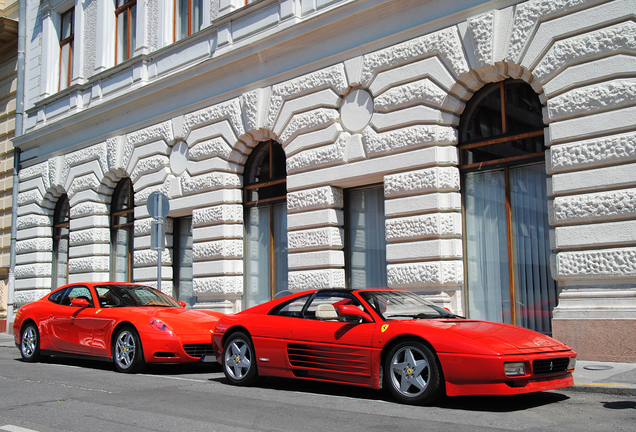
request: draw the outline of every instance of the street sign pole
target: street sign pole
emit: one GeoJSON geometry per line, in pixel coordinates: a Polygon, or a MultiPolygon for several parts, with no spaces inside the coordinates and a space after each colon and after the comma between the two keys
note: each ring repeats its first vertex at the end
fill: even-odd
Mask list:
{"type": "Polygon", "coordinates": [[[155,191],[148,196],[147,207],[148,212],[153,219],[151,226],[151,250],[157,250],[157,289],[161,291],[162,252],[165,248],[165,229],[164,218],[169,214],[169,204],[167,196],[157,191],[155,191]]]}

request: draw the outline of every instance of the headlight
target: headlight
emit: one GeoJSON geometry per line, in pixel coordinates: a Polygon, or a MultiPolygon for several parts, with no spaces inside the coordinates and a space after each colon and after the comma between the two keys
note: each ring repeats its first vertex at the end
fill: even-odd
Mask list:
{"type": "Polygon", "coordinates": [[[574,371],[576,364],[576,357],[572,357],[572,359],[571,357],[568,365],[567,368],[568,371],[574,371]]]}
{"type": "Polygon", "coordinates": [[[513,377],[516,376],[523,376],[526,374],[525,369],[525,362],[505,362],[504,367],[505,375],[513,377]]]}
{"type": "Polygon", "coordinates": [[[151,326],[157,330],[171,334],[172,334],[172,331],[168,325],[164,323],[159,319],[155,318],[150,318],[149,322],[151,326]]]}

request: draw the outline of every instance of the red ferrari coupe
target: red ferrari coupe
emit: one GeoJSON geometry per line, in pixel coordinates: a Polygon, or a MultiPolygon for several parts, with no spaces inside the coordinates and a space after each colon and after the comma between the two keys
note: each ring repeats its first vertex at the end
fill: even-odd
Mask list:
{"type": "Polygon", "coordinates": [[[461,318],[411,292],[385,289],[349,290],[331,289],[297,293],[219,319],[213,335],[217,360],[222,363],[225,375],[230,382],[237,385],[249,385],[259,376],[277,376],[351,384],[377,389],[388,387],[395,398],[404,403],[427,404],[444,394],[449,396],[470,395],[506,395],[534,392],[571,386],[576,354],[566,345],[548,336],[521,327],[461,318]]]}
{"type": "Polygon", "coordinates": [[[212,332],[222,313],[188,309],[160,291],[144,285],[114,282],[72,283],[59,288],[41,299],[23,306],[17,312],[14,324],[15,342],[24,361],[35,362],[42,356],[49,355],[79,356],[114,362],[116,369],[121,372],[133,372],[139,370],[146,363],[179,363],[215,360],[212,344],[212,332]]]}

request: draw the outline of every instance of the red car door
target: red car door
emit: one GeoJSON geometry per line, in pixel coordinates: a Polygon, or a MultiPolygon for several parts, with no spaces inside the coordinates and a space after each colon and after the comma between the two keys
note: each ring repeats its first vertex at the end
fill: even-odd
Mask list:
{"type": "Polygon", "coordinates": [[[73,353],[84,354],[91,354],[91,347],[93,334],[92,319],[95,311],[93,297],[88,287],[82,285],[68,287],[66,291],[61,297],[59,304],[53,303],[50,306],[48,323],[50,339],[51,343],[56,350],[73,353]],[[75,298],[83,298],[89,301],[89,306],[83,307],[79,307],[71,305],[71,301],[75,298]]]}
{"type": "Polygon", "coordinates": [[[305,308],[303,318],[294,320],[290,329],[290,335],[286,345],[286,353],[290,375],[294,377],[321,379],[343,382],[364,384],[370,380],[372,375],[371,354],[372,340],[376,324],[363,322],[340,322],[341,317],[334,317],[330,319],[317,319],[316,310],[319,304],[332,304],[335,310],[338,306],[346,303],[358,306],[358,301],[351,294],[343,293],[318,293],[305,308]]]}

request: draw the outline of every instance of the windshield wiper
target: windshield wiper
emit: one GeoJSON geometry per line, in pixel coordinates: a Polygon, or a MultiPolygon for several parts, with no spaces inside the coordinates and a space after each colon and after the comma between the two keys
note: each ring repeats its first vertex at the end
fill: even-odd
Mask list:
{"type": "Polygon", "coordinates": [[[419,313],[417,314],[399,314],[387,315],[387,318],[400,317],[416,319],[447,319],[464,318],[453,314],[443,315],[434,315],[423,313],[419,313]]]}

